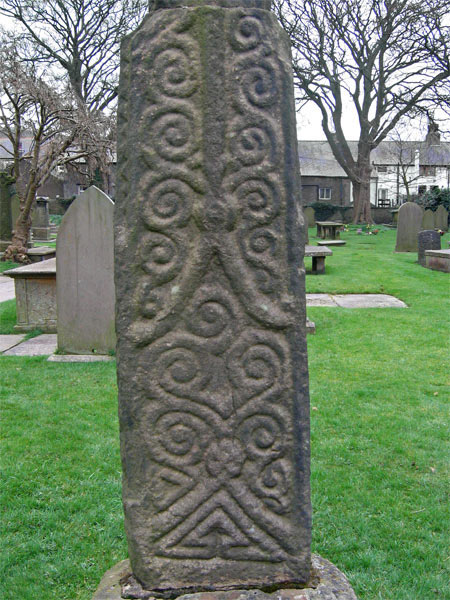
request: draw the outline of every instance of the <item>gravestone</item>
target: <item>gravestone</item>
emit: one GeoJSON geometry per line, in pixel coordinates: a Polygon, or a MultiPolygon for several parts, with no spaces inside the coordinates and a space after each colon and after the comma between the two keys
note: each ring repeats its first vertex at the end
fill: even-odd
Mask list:
{"type": "Polygon", "coordinates": [[[405,202],[400,208],[398,214],[396,245],[395,252],[418,252],[418,234],[421,229],[423,214],[423,209],[418,205],[412,202],[405,202]]]}
{"type": "Polygon", "coordinates": [[[315,219],[315,212],[313,208],[311,207],[305,207],[303,210],[306,223],[308,228],[310,227],[314,227],[316,222],[315,219]]]}
{"type": "Polygon", "coordinates": [[[422,226],[422,230],[429,230],[434,229],[435,225],[435,217],[434,212],[430,209],[426,209],[423,214],[422,223],[421,228],[422,226]]]}
{"type": "Polygon", "coordinates": [[[65,353],[80,354],[107,354],[115,349],[114,302],[114,287],[113,222],[114,204],[108,196],[96,187],[92,186],[76,198],[62,219],[57,240],[56,262],[57,266],[57,316],[58,350],[65,353]]]}
{"type": "Polygon", "coordinates": [[[421,266],[426,266],[425,253],[426,250],[441,250],[441,236],[437,231],[433,230],[425,230],[419,232],[418,237],[418,261],[421,266]]]}
{"type": "Polygon", "coordinates": [[[306,585],[310,576],[310,521],[308,391],[304,274],[301,266],[305,238],[297,195],[300,188],[289,40],[270,11],[268,0],[158,0],[157,9],[123,45],[119,99],[118,185],[115,226],[119,404],[125,521],[132,570],[139,585],[160,596],[173,597],[184,591],[266,588],[306,585]]]}
{"type": "Polygon", "coordinates": [[[0,172],[0,251],[4,251],[11,242],[13,225],[12,204],[12,199],[15,195],[15,191],[14,187],[15,179],[4,172],[0,172]]]}
{"type": "Polygon", "coordinates": [[[435,218],[435,222],[434,227],[443,231],[448,231],[448,212],[442,204],[438,206],[438,207],[434,214],[435,218]]]}
{"type": "Polygon", "coordinates": [[[34,239],[47,241],[51,238],[50,234],[51,232],[49,218],[49,199],[45,197],[37,197],[32,216],[32,231],[34,239]]]}

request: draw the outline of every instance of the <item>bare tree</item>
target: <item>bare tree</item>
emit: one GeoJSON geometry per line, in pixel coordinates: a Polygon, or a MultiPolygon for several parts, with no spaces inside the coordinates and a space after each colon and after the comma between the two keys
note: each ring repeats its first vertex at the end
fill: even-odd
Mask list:
{"type": "MultiPolygon", "coordinates": [[[[15,178],[20,201],[20,213],[14,227],[11,245],[5,251],[4,260],[28,261],[26,254],[31,225],[31,213],[37,190],[48,178],[56,167],[85,158],[89,151],[85,140],[93,138],[98,128],[98,123],[94,121],[80,108],[68,86],[61,87],[51,76],[36,72],[36,65],[23,63],[16,54],[17,42],[13,39],[7,40],[3,38],[0,45],[0,128],[9,143],[2,146],[4,151],[9,154],[10,174],[15,178]],[[25,131],[31,142],[28,148],[21,147],[25,131]]],[[[91,151],[96,152],[94,146],[91,151]]]]}
{"type": "Polygon", "coordinates": [[[444,103],[448,97],[448,86],[450,75],[449,44],[449,27],[443,23],[449,6],[446,0],[298,0],[276,0],[275,10],[282,25],[289,35],[292,43],[294,76],[300,102],[312,102],[321,110],[323,130],[335,156],[353,184],[354,222],[372,222],[370,207],[370,153],[396,126],[399,121],[414,109],[432,107],[439,97],[444,103]],[[357,156],[353,156],[343,132],[343,114],[348,102],[355,112],[360,131],[357,156]]]}
{"type": "Polygon", "coordinates": [[[0,13],[13,19],[19,26],[25,37],[32,43],[37,51],[32,55],[22,54],[21,59],[57,65],[68,78],[76,96],[88,111],[101,111],[108,107],[117,95],[118,73],[118,53],[120,40],[139,23],[148,7],[148,0],[0,0],[0,13]]]}

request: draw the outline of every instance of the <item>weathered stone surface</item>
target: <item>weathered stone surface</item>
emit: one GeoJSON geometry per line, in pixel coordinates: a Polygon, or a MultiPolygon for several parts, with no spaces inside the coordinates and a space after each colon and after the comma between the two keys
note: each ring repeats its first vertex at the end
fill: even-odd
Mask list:
{"type": "MultiPolygon", "coordinates": [[[[268,594],[261,590],[239,590],[220,592],[204,592],[192,594],[186,594],[179,596],[177,600],[358,600],[350,584],[344,574],[337,569],[333,564],[317,555],[312,555],[312,582],[306,588],[286,589],[280,589],[268,594]]],[[[106,572],[95,593],[92,600],[122,600],[126,595],[121,593],[122,587],[120,580],[128,580],[131,570],[129,559],[119,563],[106,572]]],[[[149,599],[153,596],[145,596],[143,591],[141,597],[149,599]]],[[[135,597],[129,594],[129,598],[135,597]]],[[[139,590],[139,585],[135,589],[139,590]]]]}
{"type": "Polygon", "coordinates": [[[318,246],[331,246],[331,247],[335,246],[335,247],[347,245],[345,240],[339,240],[341,239],[338,240],[319,240],[317,243],[318,246]]]}
{"type": "Polygon", "coordinates": [[[425,253],[426,267],[434,270],[438,270],[450,273],[450,249],[443,249],[439,250],[426,250],[425,253]]]}
{"type": "Polygon", "coordinates": [[[73,355],[59,354],[55,354],[47,358],[48,362],[61,362],[68,363],[73,362],[80,363],[107,362],[115,360],[113,357],[105,355],[92,355],[94,354],[85,355],[71,354],[73,355]]]}
{"type": "Polygon", "coordinates": [[[425,266],[425,250],[439,250],[441,247],[441,237],[439,233],[433,229],[434,230],[430,230],[420,231],[418,235],[418,261],[420,265],[425,266]]]}
{"type": "Polygon", "coordinates": [[[315,216],[315,212],[313,208],[311,207],[305,207],[303,210],[305,220],[307,227],[314,227],[316,223],[315,216]]]}
{"type": "Polygon", "coordinates": [[[406,308],[407,306],[404,302],[392,296],[383,294],[349,294],[345,295],[333,295],[332,297],[338,306],[345,308],[406,308]]]}
{"type": "Polygon", "coordinates": [[[434,227],[443,231],[448,231],[448,212],[443,205],[439,205],[437,209],[434,214],[435,223],[434,227]]]}
{"type": "Polygon", "coordinates": [[[418,235],[422,224],[423,210],[420,206],[412,202],[405,202],[400,208],[398,214],[396,245],[395,252],[418,252],[418,235]]]}
{"type": "Polygon", "coordinates": [[[107,354],[115,349],[114,303],[115,299],[114,282],[113,225],[114,204],[108,196],[96,187],[92,186],[76,198],[63,217],[58,233],[56,258],[57,268],[58,349],[63,352],[77,354],[107,354]]]}
{"type": "Polygon", "coordinates": [[[56,305],[56,258],[4,271],[5,275],[14,279],[15,289],[17,323],[13,329],[24,332],[38,329],[46,333],[56,333],[56,320],[57,316],[56,305]]]}
{"type": "Polygon", "coordinates": [[[309,429],[303,264],[302,216],[298,208],[298,162],[289,41],[270,12],[256,8],[225,8],[190,2],[195,7],[155,11],[123,45],[119,110],[118,185],[115,231],[119,392],[125,521],[133,573],[145,587],[171,596],[181,590],[271,586],[307,581],[310,565],[309,429]]]}
{"type": "Polygon", "coordinates": [[[25,334],[17,334],[13,335],[9,334],[2,334],[0,337],[0,353],[4,352],[19,344],[23,339],[25,334]]]}
{"type": "Polygon", "coordinates": [[[56,334],[43,334],[23,342],[4,352],[3,354],[9,356],[40,356],[53,354],[55,352],[57,345],[57,338],[56,334]]]}
{"type": "Polygon", "coordinates": [[[49,219],[49,199],[45,197],[37,197],[34,209],[32,213],[32,231],[34,239],[45,240],[50,240],[51,235],[49,219]]]}
{"type": "Polygon", "coordinates": [[[434,229],[435,225],[435,219],[434,212],[430,209],[426,209],[423,213],[422,223],[421,228],[423,230],[430,230],[434,229]]]}

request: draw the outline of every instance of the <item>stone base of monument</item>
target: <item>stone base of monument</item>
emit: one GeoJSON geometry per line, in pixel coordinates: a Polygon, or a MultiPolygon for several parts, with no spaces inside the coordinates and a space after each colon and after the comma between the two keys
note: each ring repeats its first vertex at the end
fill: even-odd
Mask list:
{"type": "MultiPolygon", "coordinates": [[[[257,589],[239,589],[224,591],[197,591],[179,595],[176,600],[358,600],[345,575],[341,572],[330,562],[318,555],[312,555],[312,572],[309,587],[292,589],[288,588],[274,590],[267,592],[257,589]]],[[[94,595],[92,600],[149,600],[155,598],[154,592],[144,590],[131,573],[129,560],[123,560],[105,573],[94,595]]]]}

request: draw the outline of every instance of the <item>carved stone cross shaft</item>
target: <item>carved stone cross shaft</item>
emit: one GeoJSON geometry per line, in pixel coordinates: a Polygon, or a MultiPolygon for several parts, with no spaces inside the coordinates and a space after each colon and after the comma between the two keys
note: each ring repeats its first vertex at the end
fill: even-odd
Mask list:
{"type": "Polygon", "coordinates": [[[160,0],[156,9],[123,44],[119,103],[118,180],[115,233],[119,396],[125,523],[133,572],[144,587],[168,596],[188,590],[228,589],[302,583],[309,579],[310,560],[309,437],[304,279],[302,265],[303,227],[298,210],[299,176],[289,41],[264,0],[160,0]]]}

